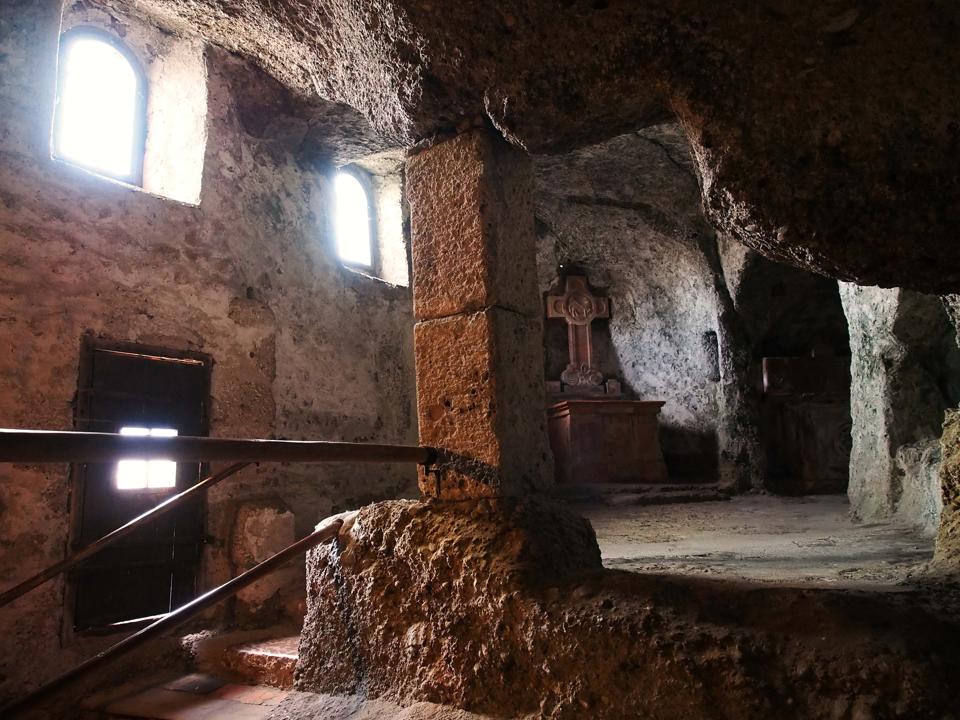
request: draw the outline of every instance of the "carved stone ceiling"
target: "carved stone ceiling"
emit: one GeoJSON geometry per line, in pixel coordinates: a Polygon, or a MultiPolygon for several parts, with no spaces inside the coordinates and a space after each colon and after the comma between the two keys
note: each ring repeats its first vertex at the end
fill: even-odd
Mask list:
{"type": "Polygon", "coordinates": [[[746,3],[705,0],[491,0],[484,2],[434,0],[129,0],[127,4],[172,29],[200,34],[215,43],[249,57],[298,95],[341,102],[359,110],[390,143],[407,147],[484,114],[513,142],[534,153],[562,152],[676,116],[682,123],[696,161],[708,217],[718,228],[772,258],[863,284],[901,285],[936,293],[960,291],[960,6],[953,0],[766,0],[746,3]]]}

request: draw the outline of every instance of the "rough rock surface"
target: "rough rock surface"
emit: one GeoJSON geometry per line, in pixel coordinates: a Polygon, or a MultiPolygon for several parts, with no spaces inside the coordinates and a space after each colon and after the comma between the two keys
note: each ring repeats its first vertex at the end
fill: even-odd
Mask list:
{"type": "MultiPolygon", "coordinates": [[[[629,397],[666,401],[660,415],[661,443],[671,477],[714,478],[717,471],[717,435],[726,418],[719,417],[718,388],[723,379],[720,374],[717,282],[722,286],[723,278],[716,278],[704,249],[715,243],[714,235],[703,217],[693,163],[679,126],[664,124],[564,155],[536,158],[537,189],[538,271],[541,292],[556,291],[559,266],[580,267],[597,290],[611,299],[610,321],[596,321],[591,325],[597,366],[606,377],[618,378],[629,397]]],[[[545,327],[547,379],[557,380],[568,362],[567,326],[562,320],[549,320],[545,327]]]]}
{"type": "Polygon", "coordinates": [[[946,412],[941,442],[942,460],[940,466],[940,475],[943,509],[941,516],[933,565],[934,570],[960,575],[960,411],[953,409],[946,412]]]}
{"type": "MultiPolygon", "coordinates": [[[[846,323],[835,281],[768,260],[740,244],[715,235],[702,214],[694,162],[678,125],[665,123],[560,156],[536,158],[537,186],[538,270],[541,292],[552,287],[560,264],[584,269],[594,285],[611,299],[612,319],[594,322],[594,346],[600,371],[621,380],[629,396],[666,401],[660,419],[662,445],[672,478],[720,478],[741,489],[763,486],[765,455],[760,434],[760,365],[763,355],[804,356],[812,351],[849,354],[846,323]]],[[[547,378],[557,378],[567,361],[567,336],[564,322],[547,321],[545,330],[547,378]]]]}
{"type": "Polygon", "coordinates": [[[532,713],[551,718],[637,718],[718,717],[729,718],[898,717],[916,719],[948,717],[956,706],[951,681],[958,671],[959,627],[918,592],[883,594],[761,588],[754,585],[601,570],[595,536],[587,523],[566,511],[537,501],[478,501],[459,503],[386,502],[368,506],[346,520],[339,539],[312,551],[308,561],[308,612],[295,679],[297,689],[323,692],[354,693],[405,703],[429,701],[508,717],[532,713]]]}
{"type": "Polygon", "coordinates": [[[940,440],[935,438],[928,438],[902,446],[897,449],[895,458],[896,466],[901,478],[900,495],[896,508],[896,515],[916,526],[926,534],[932,536],[937,533],[943,508],[943,490],[941,486],[941,464],[942,458],[940,440]]]}
{"type": "Polygon", "coordinates": [[[960,394],[957,380],[960,360],[953,330],[939,298],[904,290],[854,286],[845,283],[841,285],[841,296],[849,324],[852,356],[851,377],[852,450],[848,493],[855,516],[870,521],[898,514],[904,519],[934,529],[939,508],[937,474],[928,467],[935,458],[935,450],[922,459],[925,449],[940,437],[944,409],[957,406],[960,394]]]}
{"type": "MultiPolygon", "coordinates": [[[[836,280],[800,270],[791,266],[773,262],[735,242],[722,238],[719,247],[725,282],[748,335],[755,364],[763,357],[791,357],[815,355],[849,356],[850,352],[848,328],[836,280]]],[[[759,365],[752,370],[759,377],[759,365]]]]}
{"type": "Polygon", "coordinates": [[[535,152],[566,150],[636,130],[676,113],[692,145],[709,216],[718,227],[769,256],[851,281],[945,292],[960,290],[960,246],[953,241],[960,218],[956,171],[960,142],[956,78],[960,65],[960,43],[956,43],[960,14],[951,0],[811,3],[795,0],[730,5],[709,0],[508,1],[438,5],[432,0],[337,0],[240,3],[221,0],[128,0],[128,4],[176,30],[196,33],[251,57],[289,87],[357,108],[383,133],[405,146],[484,113],[517,144],[535,152]]]}
{"type": "Polygon", "coordinates": [[[471,710],[479,697],[489,697],[491,707],[509,708],[514,683],[536,683],[541,663],[515,656],[512,649],[522,640],[523,593],[601,569],[599,549],[589,523],[571,512],[530,500],[488,499],[450,503],[406,501],[371,505],[345,518],[346,533],[328,546],[323,546],[308,554],[308,614],[302,635],[295,687],[350,694],[361,687],[374,697],[380,696],[450,702],[471,710]]]}
{"type": "Polygon", "coordinates": [[[948,316],[957,333],[957,341],[960,345],[960,295],[956,294],[942,296],[941,298],[948,316]]]}

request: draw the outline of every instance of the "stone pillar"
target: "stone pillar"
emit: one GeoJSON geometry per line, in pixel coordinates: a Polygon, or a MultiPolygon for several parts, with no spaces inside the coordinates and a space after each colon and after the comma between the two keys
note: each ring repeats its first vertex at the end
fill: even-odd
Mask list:
{"type": "Polygon", "coordinates": [[[424,495],[452,499],[523,495],[541,489],[552,481],[552,462],[546,435],[541,302],[538,294],[533,201],[533,177],[530,158],[484,127],[441,142],[407,160],[407,189],[411,210],[417,391],[420,443],[444,450],[441,461],[431,474],[420,473],[420,487],[424,495]]]}

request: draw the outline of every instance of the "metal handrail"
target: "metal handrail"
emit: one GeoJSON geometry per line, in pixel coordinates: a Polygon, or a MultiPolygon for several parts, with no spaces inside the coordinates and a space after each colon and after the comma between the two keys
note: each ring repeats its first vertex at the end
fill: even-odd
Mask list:
{"type": "MultiPolygon", "coordinates": [[[[89,545],[1,594],[0,607],[8,604],[25,593],[97,553],[151,520],[161,516],[251,463],[268,461],[289,462],[410,462],[428,466],[435,462],[437,451],[429,447],[320,441],[226,439],[184,436],[167,437],[131,436],[109,433],[6,429],[0,429],[0,463],[86,463],[111,462],[122,459],[162,459],[180,462],[236,461],[231,465],[163,502],[89,545]]],[[[0,716],[9,717],[70,682],[159,634],[186,622],[208,607],[234,594],[298,554],[336,536],[343,521],[336,520],[297,542],[246,572],[163,617],[0,710],[0,716]]]]}
{"type": "Polygon", "coordinates": [[[0,609],[48,580],[73,567],[133,532],[142,525],[172,510],[253,462],[266,461],[332,462],[337,461],[371,462],[402,461],[430,464],[435,451],[424,447],[317,441],[248,440],[182,436],[169,437],[129,436],[111,433],[0,429],[0,462],[108,462],[124,458],[153,459],[158,458],[182,462],[191,461],[241,460],[172,497],[75,553],[0,594],[0,609]]]}
{"type": "Polygon", "coordinates": [[[103,550],[136,530],[142,525],[182,505],[219,482],[251,464],[247,462],[240,462],[211,475],[180,493],[169,498],[92,543],[39,572],[15,586],[0,594],[0,609],[40,585],[66,571],[103,550]]]}
{"type": "Polygon", "coordinates": [[[343,523],[342,519],[336,519],[240,575],[159,619],[135,633],[4,707],[0,711],[2,718],[14,717],[35,703],[71,682],[103,665],[111,660],[140,646],[148,640],[185,623],[207,608],[233,595],[277,568],[293,557],[337,536],[343,523]]]}
{"type": "Polygon", "coordinates": [[[10,429],[0,429],[0,462],[33,463],[110,462],[121,458],[163,459],[175,461],[315,462],[413,462],[426,465],[433,463],[436,453],[431,447],[322,441],[235,439],[183,436],[166,437],[134,436],[105,433],[10,429]]]}

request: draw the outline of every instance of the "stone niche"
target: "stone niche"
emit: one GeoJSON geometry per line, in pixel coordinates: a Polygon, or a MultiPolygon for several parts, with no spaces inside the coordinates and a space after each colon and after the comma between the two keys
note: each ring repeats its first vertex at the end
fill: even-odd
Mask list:
{"type": "MultiPolygon", "coordinates": [[[[702,212],[695,168],[686,139],[678,125],[665,123],[561,155],[538,156],[535,160],[539,287],[544,298],[563,293],[556,276],[576,271],[587,275],[594,292],[609,301],[609,318],[597,317],[592,324],[593,365],[606,378],[618,380],[626,397],[667,401],[658,416],[660,446],[672,481],[714,479],[719,471],[720,438],[728,424],[721,401],[725,387],[732,387],[728,371],[720,378],[720,363],[728,361],[730,336],[720,324],[717,289],[723,281],[704,251],[716,242],[702,212]]],[[[545,370],[548,380],[559,380],[569,362],[568,327],[560,320],[548,320],[545,325],[545,370]]]]}
{"type": "Polygon", "coordinates": [[[767,468],[769,488],[778,494],[795,495],[835,493],[845,493],[848,485],[851,429],[849,401],[849,357],[822,356],[762,358],[763,382],[762,429],[767,451],[767,468]]]}

